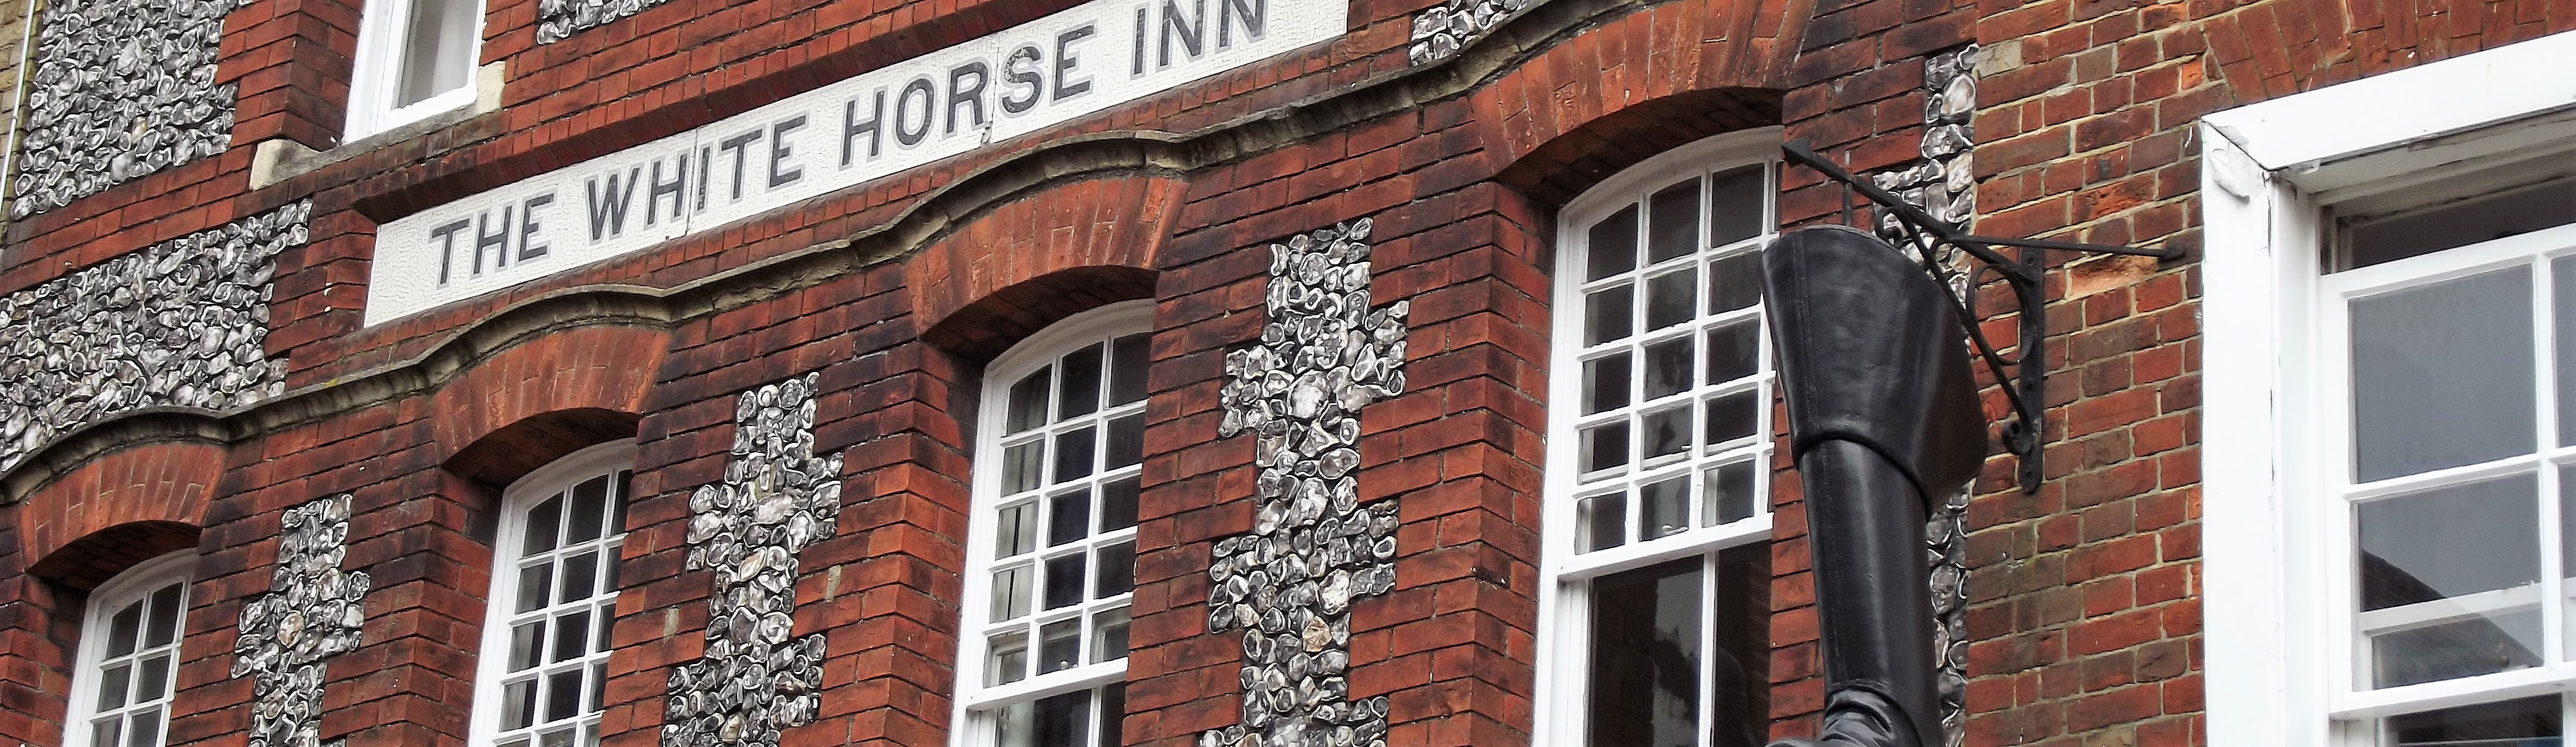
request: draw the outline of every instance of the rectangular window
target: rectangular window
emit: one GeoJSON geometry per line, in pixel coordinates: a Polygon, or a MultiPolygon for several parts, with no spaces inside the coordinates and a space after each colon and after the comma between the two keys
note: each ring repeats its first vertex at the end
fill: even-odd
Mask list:
{"type": "Polygon", "coordinates": [[[479,51],[483,7],[481,0],[369,0],[362,15],[359,50],[352,81],[344,141],[365,137],[472,103],[475,97],[473,81],[479,51]]]}

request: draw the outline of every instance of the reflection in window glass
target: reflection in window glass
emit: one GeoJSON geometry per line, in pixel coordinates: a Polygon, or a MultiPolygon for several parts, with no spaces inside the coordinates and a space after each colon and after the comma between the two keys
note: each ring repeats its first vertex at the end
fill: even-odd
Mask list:
{"type": "Polygon", "coordinates": [[[558,745],[585,747],[596,745],[607,659],[619,590],[618,571],[631,473],[623,469],[603,468],[574,475],[555,484],[527,486],[541,491],[506,508],[505,526],[519,534],[518,553],[500,553],[495,562],[514,571],[494,574],[494,595],[517,601],[500,621],[508,632],[492,644],[503,648],[485,653],[500,662],[498,728],[491,743],[503,747],[558,745]]]}

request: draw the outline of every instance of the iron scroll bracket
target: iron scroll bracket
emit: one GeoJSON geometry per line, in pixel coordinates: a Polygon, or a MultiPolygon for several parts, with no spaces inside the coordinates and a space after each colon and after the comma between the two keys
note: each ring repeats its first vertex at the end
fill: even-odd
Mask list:
{"type": "Polygon", "coordinates": [[[1998,383],[2011,411],[1999,431],[2004,448],[2016,457],[2021,491],[2036,494],[2044,479],[2042,456],[2046,368],[2045,251],[2052,250],[2173,260],[2182,257],[2181,250],[2154,250],[2063,241],[1974,236],[1814,153],[1803,138],[1783,144],[1784,156],[1792,163],[1811,169],[1844,186],[1844,223],[1851,224],[1849,193],[1857,192],[1893,220],[1919,254],[1920,263],[1950,297],[1974,353],[1998,383]],[[1988,339],[1980,325],[1975,292],[1991,275],[2008,285],[2017,306],[2019,338],[2009,357],[1988,339]],[[1973,268],[1953,269],[1940,264],[1945,246],[1976,262],[1973,268]],[[1963,276],[1969,280],[1965,297],[1954,282],[1963,276]],[[2009,257],[1995,247],[2012,247],[2019,250],[2009,257]]]}

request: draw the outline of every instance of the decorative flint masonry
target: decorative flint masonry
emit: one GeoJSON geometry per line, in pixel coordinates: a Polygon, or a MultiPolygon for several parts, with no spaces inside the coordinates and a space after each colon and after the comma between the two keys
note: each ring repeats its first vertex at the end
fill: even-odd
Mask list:
{"type": "Polygon", "coordinates": [[[368,572],[343,570],[352,496],[343,494],[285,510],[277,560],[272,573],[271,591],[243,604],[230,677],[253,676],[252,724],[247,747],[317,747],[327,659],[358,648],[364,616],[363,599],[372,584],[368,572]]]}
{"type": "Polygon", "coordinates": [[[0,388],[0,471],[5,471],[60,434],[125,411],[152,405],[222,410],[245,406],[282,393],[286,362],[269,359],[264,349],[276,255],[306,242],[310,202],[305,201],[150,247],[0,298],[0,380],[9,384],[0,388]]]}
{"type": "Polygon", "coordinates": [[[236,85],[216,83],[216,68],[223,17],[249,0],[49,0],[38,18],[32,77],[27,81],[24,128],[17,163],[12,217],[21,218],[58,208],[76,199],[140,177],[225,151],[233,123],[236,85]]]}
{"type": "Polygon", "coordinates": [[[1418,65],[1448,59],[1479,37],[1520,11],[1543,0],[1448,0],[1442,5],[1421,11],[1415,18],[1408,51],[1409,64],[1418,65]]]}
{"type": "Polygon", "coordinates": [[[825,637],[820,633],[791,637],[798,551],[833,534],[841,504],[843,455],[813,456],[814,394],[820,375],[809,374],[742,394],[737,402],[735,438],[722,482],[700,487],[690,496],[685,570],[711,570],[714,578],[702,657],[671,671],[662,747],[777,746],[782,729],[813,722],[819,707],[825,637]]]}
{"type": "Polygon", "coordinates": [[[537,42],[543,44],[561,41],[576,32],[639,13],[647,8],[661,4],[668,0],[539,0],[537,42]]]}
{"type": "MultiPolygon", "coordinates": [[[[1972,117],[1976,100],[1975,62],[1980,48],[1974,45],[1926,59],[1923,160],[1914,166],[1873,175],[1875,185],[1966,231],[1974,216],[1975,189],[1972,117]]],[[[1959,747],[1964,739],[1966,567],[1964,513],[1969,496],[1965,488],[1952,494],[1927,522],[1927,535],[1933,606],[1937,621],[1935,636],[1942,717],[1948,747],[1959,747]]],[[[1894,215],[1882,213],[1877,218],[1878,236],[1919,260],[1924,247],[1910,244],[1894,215]]],[[[1944,245],[1935,259],[1954,272],[1959,284],[1969,281],[1964,254],[1944,245]]],[[[1953,290],[1964,295],[1968,289],[1955,284],[1953,290]]]]}
{"type": "Polygon", "coordinates": [[[1260,344],[1227,354],[1219,436],[1255,435],[1256,509],[1252,533],[1216,541],[1209,573],[1209,632],[1242,630],[1241,724],[1202,733],[1201,747],[1384,747],[1387,728],[1388,698],[1348,699],[1350,608],[1355,598],[1383,595],[1393,588],[1397,505],[1391,500],[1361,507],[1356,486],[1360,408],[1403,392],[1407,301],[1370,311],[1369,218],[1273,243],[1265,323],[1260,344]]]}

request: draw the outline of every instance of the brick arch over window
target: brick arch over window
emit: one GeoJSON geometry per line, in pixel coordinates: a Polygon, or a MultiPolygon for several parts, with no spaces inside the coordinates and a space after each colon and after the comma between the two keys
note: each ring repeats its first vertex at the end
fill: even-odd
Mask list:
{"type": "Polygon", "coordinates": [[[913,257],[906,268],[915,317],[925,321],[924,341],[969,360],[987,360],[1018,340],[1072,314],[1109,303],[1153,297],[1158,256],[1189,183],[1170,175],[1139,174],[1075,181],[1046,187],[968,219],[913,257]]]}
{"type": "Polygon", "coordinates": [[[225,469],[227,450],[223,445],[195,440],[144,444],[103,455],[43,487],[15,507],[21,551],[29,572],[75,589],[89,589],[135,563],[175,550],[194,547],[209,499],[225,469]]]}
{"type": "Polygon", "coordinates": [[[648,394],[670,348],[669,333],[658,329],[624,326],[587,326],[546,333],[483,359],[439,389],[429,401],[432,434],[444,466],[457,475],[496,489],[553,459],[591,445],[634,436],[648,394]]]}
{"type": "Polygon", "coordinates": [[[1541,143],[1503,169],[1495,178],[1544,204],[1561,207],[1586,190],[1622,170],[1680,146],[1720,134],[1779,124],[1781,96],[1777,91],[1741,88],[1686,91],[1641,102],[1585,120],[1541,143]]]}

